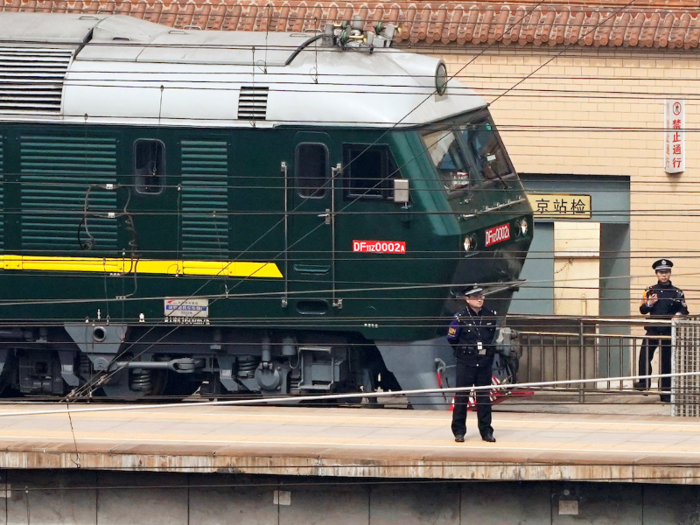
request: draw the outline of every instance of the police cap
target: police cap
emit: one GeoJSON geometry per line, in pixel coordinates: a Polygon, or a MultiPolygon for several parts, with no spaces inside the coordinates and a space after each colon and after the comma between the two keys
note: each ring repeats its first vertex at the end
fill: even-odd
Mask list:
{"type": "Polygon", "coordinates": [[[463,291],[463,295],[466,297],[476,295],[482,295],[483,291],[483,290],[479,285],[475,284],[466,287],[463,291]]]}
{"type": "Polygon", "coordinates": [[[673,266],[673,262],[668,259],[661,259],[656,261],[652,264],[652,268],[656,271],[670,271],[673,266]]]}

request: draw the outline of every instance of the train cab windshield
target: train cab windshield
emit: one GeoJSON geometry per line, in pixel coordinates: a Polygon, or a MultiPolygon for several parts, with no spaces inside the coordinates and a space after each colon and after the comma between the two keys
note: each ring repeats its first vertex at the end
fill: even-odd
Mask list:
{"type": "Polygon", "coordinates": [[[430,128],[423,133],[422,137],[430,158],[437,169],[444,187],[449,192],[482,185],[499,184],[508,189],[507,179],[516,175],[491,118],[487,113],[483,112],[468,120],[430,128]]]}

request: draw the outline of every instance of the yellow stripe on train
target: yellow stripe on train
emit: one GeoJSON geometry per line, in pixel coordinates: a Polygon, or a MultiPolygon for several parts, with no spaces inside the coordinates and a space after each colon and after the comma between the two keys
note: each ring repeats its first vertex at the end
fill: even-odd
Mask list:
{"type": "Polygon", "coordinates": [[[277,265],[271,262],[219,261],[175,260],[150,260],[146,259],[134,260],[123,258],[54,257],[46,256],[30,256],[8,255],[2,254],[0,258],[0,268],[7,270],[19,270],[61,272],[97,272],[127,274],[135,273],[192,276],[220,276],[260,278],[282,278],[283,276],[277,265]]]}

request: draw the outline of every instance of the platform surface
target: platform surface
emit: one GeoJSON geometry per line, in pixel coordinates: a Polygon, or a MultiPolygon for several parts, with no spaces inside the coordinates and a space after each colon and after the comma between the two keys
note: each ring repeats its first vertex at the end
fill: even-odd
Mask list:
{"type": "Polygon", "coordinates": [[[670,483],[700,484],[700,419],[683,419],[661,416],[494,412],[495,444],[482,442],[476,429],[475,414],[469,413],[467,442],[455,444],[449,428],[450,412],[407,410],[328,408],[199,406],[119,411],[79,413],[87,405],[71,405],[70,421],[64,405],[2,405],[0,414],[19,413],[43,409],[60,411],[56,414],[0,416],[0,468],[71,468],[209,473],[213,472],[389,478],[528,480],[560,479],[641,482],[650,479],[670,483]]]}

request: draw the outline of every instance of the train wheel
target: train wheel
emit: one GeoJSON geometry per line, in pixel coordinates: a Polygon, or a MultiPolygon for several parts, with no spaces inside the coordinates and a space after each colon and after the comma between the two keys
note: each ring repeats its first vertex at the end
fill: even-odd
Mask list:
{"type": "Polygon", "coordinates": [[[147,397],[153,397],[162,395],[165,388],[166,380],[166,371],[162,370],[154,370],[133,368],[135,369],[125,369],[115,373],[106,384],[101,387],[102,392],[106,397],[123,400],[136,399],[141,399],[147,397]]]}

